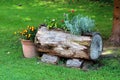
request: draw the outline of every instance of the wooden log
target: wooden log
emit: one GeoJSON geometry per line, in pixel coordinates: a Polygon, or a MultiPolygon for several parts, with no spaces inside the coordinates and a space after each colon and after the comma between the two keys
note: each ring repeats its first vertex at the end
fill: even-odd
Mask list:
{"type": "Polygon", "coordinates": [[[102,49],[98,49],[101,48],[101,42],[100,44],[98,40],[103,40],[101,39],[100,35],[96,34],[97,35],[93,34],[95,35],[95,39],[94,37],[90,36],[78,36],[63,32],[61,31],[49,30],[48,31],[46,27],[40,27],[38,31],[35,38],[35,43],[37,47],[38,51],[47,53],[53,55],[61,56],[62,57],[73,58],[77,58],[92,59],[97,59],[101,53],[100,53],[102,49]],[[98,51],[99,52],[94,52],[94,48],[93,50],[94,46],[98,51]],[[98,37],[100,37],[97,41],[97,42],[92,41],[95,40],[98,37]],[[89,53],[91,52],[95,54],[93,54],[89,53]],[[93,43],[92,45],[90,44],[93,43]],[[95,47],[94,45],[95,42],[95,47]],[[93,38],[93,40],[91,39],[93,38]]]}

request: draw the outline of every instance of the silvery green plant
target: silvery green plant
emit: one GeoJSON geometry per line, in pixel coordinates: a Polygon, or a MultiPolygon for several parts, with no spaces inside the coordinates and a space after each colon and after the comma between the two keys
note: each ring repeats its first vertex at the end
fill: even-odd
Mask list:
{"type": "Polygon", "coordinates": [[[80,14],[75,16],[70,20],[68,14],[66,14],[65,17],[65,21],[64,21],[67,28],[70,32],[71,33],[75,35],[80,35],[85,33],[89,33],[93,31],[92,30],[95,25],[94,20],[93,20],[87,16],[84,17],[81,15],[80,14]]]}

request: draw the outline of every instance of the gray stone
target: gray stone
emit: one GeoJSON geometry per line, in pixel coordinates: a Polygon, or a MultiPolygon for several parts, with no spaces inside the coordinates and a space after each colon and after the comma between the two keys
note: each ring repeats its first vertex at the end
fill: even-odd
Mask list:
{"type": "Polygon", "coordinates": [[[67,68],[68,67],[71,67],[80,68],[81,64],[82,66],[83,60],[80,61],[79,59],[68,59],[66,63],[67,68]]]}
{"type": "Polygon", "coordinates": [[[43,54],[42,58],[41,59],[42,63],[43,62],[54,64],[57,64],[59,60],[59,57],[47,54],[43,54]]]}

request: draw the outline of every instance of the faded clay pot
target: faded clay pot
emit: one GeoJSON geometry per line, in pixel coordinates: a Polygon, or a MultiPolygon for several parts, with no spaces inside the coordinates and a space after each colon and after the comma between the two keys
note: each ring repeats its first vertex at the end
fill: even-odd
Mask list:
{"type": "Polygon", "coordinates": [[[21,40],[22,47],[23,51],[23,54],[25,58],[30,58],[38,56],[37,55],[36,47],[35,47],[34,43],[30,40],[21,40]]]}

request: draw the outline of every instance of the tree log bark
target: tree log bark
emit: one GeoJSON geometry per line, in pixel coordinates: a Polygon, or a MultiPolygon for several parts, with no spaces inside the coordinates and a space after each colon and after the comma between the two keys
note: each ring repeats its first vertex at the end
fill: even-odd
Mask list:
{"type": "Polygon", "coordinates": [[[112,34],[110,38],[110,41],[115,45],[120,46],[120,0],[114,0],[114,13],[113,17],[114,15],[113,19],[113,23],[112,34]]]}
{"type": "Polygon", "coordinates": [[[102,49],[102,45],[101,47],[102,41],[100,44],[99,42],[103,40],[101,39],[100,35],[98,35],[93,38],[93,37],[89,36],[77,36],[67,33],[60,31],[51,30],[47,30],[47,28],[45,27],[41,27],[38,31],[35,38],[35,43],[37,47],[38,51],[47,53],[53,55],[61,56],[62,57],[73,58],[77,58],[92,59],[96,59],[100,56],[102,49]],[[94,51],[95,48],[97,52],[94,51]],[[98,38],[98,40],[95,39],[98,38]],[[92,45],[90,44],[93,43],[92,45]],[[93,39],[92,41],[92,37],[93,39]],[[91,51],[91,55],[90,53],[91,51]]]}

